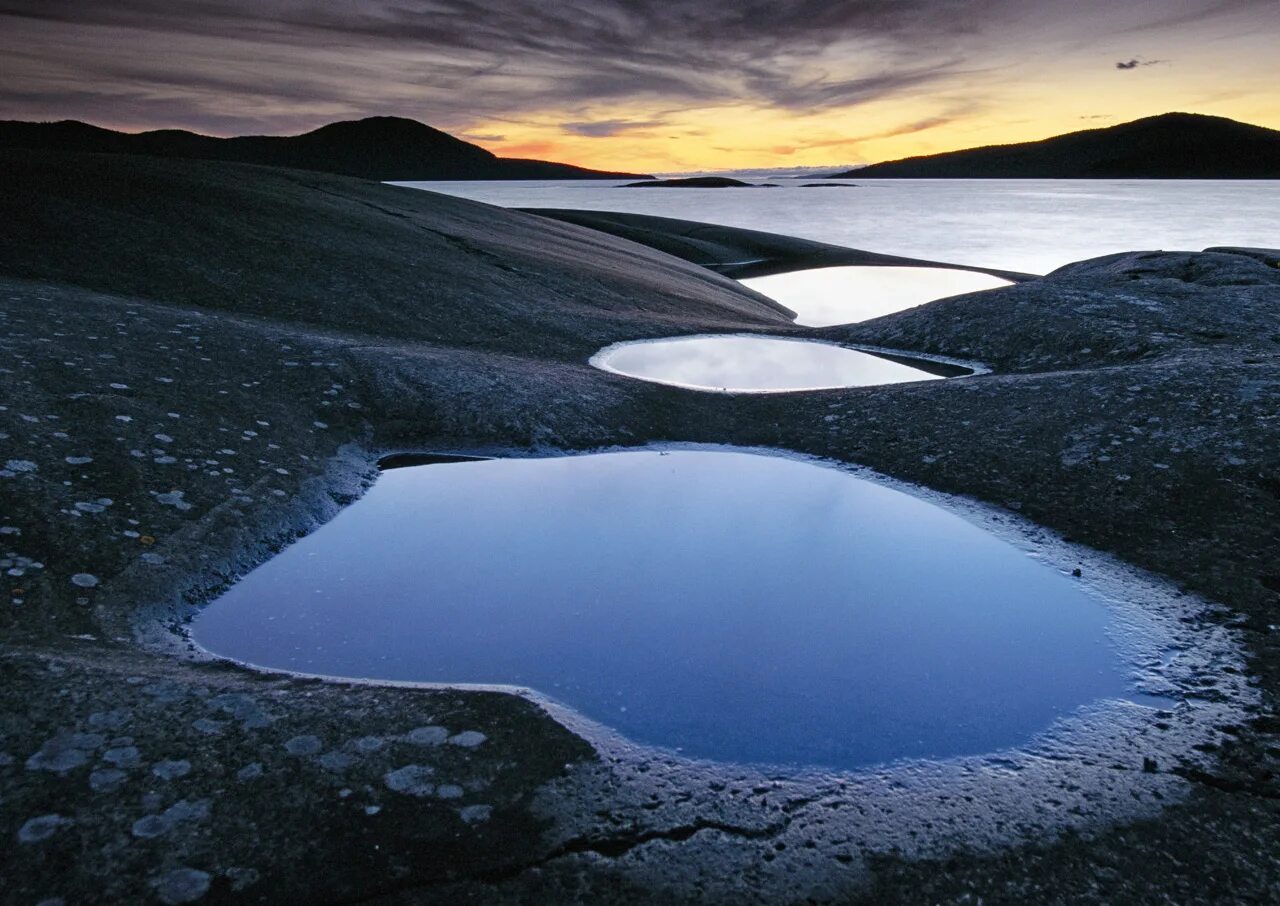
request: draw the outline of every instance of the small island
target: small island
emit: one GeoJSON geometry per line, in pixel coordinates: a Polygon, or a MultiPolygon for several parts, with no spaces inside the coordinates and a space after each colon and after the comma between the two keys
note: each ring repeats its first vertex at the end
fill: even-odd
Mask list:
{"type": "Polygon", "coordinates": [[[650,188],[654,187],[669,188],[773,188],[778,186],[771,184],[755,184],[728,177],[695,177],[648,180],[625,184],[619,188],[650,188]]]}

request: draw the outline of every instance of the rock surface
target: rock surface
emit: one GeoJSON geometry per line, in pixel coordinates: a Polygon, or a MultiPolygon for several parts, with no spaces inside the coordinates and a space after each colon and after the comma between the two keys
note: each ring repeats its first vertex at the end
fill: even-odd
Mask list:
{"type": "Polygon", "coordinates": [[[987,273],[1016,282],[1031,279],[1031,275],[957,263],[929,261],[848,248],[794,237],[686,220],[627,213],[531,208],[524,211],[547,218],[590,228],[644,245],[737,279],[745,279],[817,267],[873,265],[943,267],[987,273]]]}
{"type": "Polygon", "coordinates": [[[1265,253],[1130,253],[1073,265],[1041,280],[938,303],[861,325],[815,330],[794,327],[777,307],[709,272],[613,236],[438,196],[313,174],[124,158],[3,156],[0,214],[20,228],[0,233],[0,495],[0,556],[10,563],[0,588],[0,831],[22,858],[6,862],[0,897],[6,901],[321,902],[782,902],[1275,901],[1280,890],[1280,274],[1265,253]],[[193,608],[362,492],[384,453],[570,450],[669,441],[762,444],[867,465],[896,478],[981,501],[1160,574],[1228,608],[1192,607],[1197,631],[1239,634],[1250,661],[1205,673],[1190,710],[1210,714],[1238,688],[1253,688],[1262,702],[1179,760],[1151,756],[1123,713],[1089,753],[1046,750],[1016,766],[993,759],[971,766],[959,786],[935,785],[929,770],[814,783],[595,747],[532,701],[506,694],[276,676],[190,656],[179,630],[193,608]],[[624,339],[728,329],[828,338],[985,360],[996,373],[949,381],[774,396],[715,396],[627,380],[584,365],[597,346],[624,339]],[[1116,783],[1132,789],[1142,814],[1122,821],[1099,802],[1116,783]],[[926,846],[895,834],[910,810],[944,829],[926,846]],[[903,811],[884,821],[860,809],[879,795],[903,811]]]}

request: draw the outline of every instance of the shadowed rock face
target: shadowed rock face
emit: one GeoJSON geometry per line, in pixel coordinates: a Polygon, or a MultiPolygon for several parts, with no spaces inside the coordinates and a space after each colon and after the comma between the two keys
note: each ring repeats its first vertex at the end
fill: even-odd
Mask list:
{"type": "Polygon", "coordinates": [[[963,262],[948,263],[915,259],[834,245],[800,238],[688,220],[627,213],[558,209],[529,208],[521,210],[546,218],[584,226],[654,248],[736,279],[745,279],[811,268],[845,265],[868,265],[950,267],[987,273],[1014,281],[1030,279],[1032,275],[989,269],[963,262]]]}
{"type": "Polygon", "coordinates": [[[335,330],[536,355],[573,349],[586,353],[617,334],[615,325],[648,323],[654,330],[679,330],[679,321],[785,324],[785,308],[708,271],[591,232],[448,197],[325,175],[205,162],[165,161],[136,157],[0,152],[0,216],[13,227],[0,236],[0,270],[11,276],[73,283],[91,289],[335,330]]]}
{"type": "MultiPolygon", "coordinates": [[[[5,863],[5,896],[20,902],[176,898],[344,901],[778,902],[807,897],[857,902],[1096,899],[1101,876],[1113,901],[1273,900],[1272,854],[1280,850],[1279,639],[1280,539],[1280,298],[1269,253],[1133,253],[1070,266],[1049,277],[835,331],[794,328],[775,307],[708,271],[614,236],[428,194],[311,174],[121,157],[5,155],[0,230],[0,554],[11,563],[0,585],[0,831],[18,857],[5,863]],[[1117,724],[1090,749],[974,767],[962,792],[891,774],[856,787],[682,766],[650,752],[609,761],[529,702],[510,695],[320,682],[159,654],[192,607],[359,495],[389,453],[579,449],[670,440],[771,446],[862,464],[911,482],[993,504],[1168,577],[1231,608],[1226,613],[1191,603],[1186,625],[1201,633],[1240,632],[1252,660],[1206,670],[1166,726],[1117,724]],[[838,339],[989,360],[998,373],[960,380],[767,397],[712,396],[633,381],[591,369],[585,359],[604,342],[727,329],[838,339]],[[1165,741],[1195,715],[1224,713],[1247,668],[1263,699],[1253,714],[1227,719],[1190,754],[1165,741]],[[887,811],[862,808],[883,782],[887,811]]],[[[764,243],[764,235],[722,231],[717,243],[764,243]]],[[[352,589],[354,606],[377,607],[365,590],[352,589]]]]}

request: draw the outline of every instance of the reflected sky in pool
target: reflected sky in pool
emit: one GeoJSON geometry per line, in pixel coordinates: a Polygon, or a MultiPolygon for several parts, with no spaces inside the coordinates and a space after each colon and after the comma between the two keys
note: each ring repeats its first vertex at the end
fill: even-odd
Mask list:
{"type": "Polygon", "coordinates": [[[195,620],[194,639],[215,653],[270,667],[346,676],[425,681],[514,684],[538,689],[636,741],[681,749],[686,755],[731,761],[851,768],[903,757],[961,755],[1017,745],[1084,703],[1127,694],[1120,661],[1105,636],[1109,612],[1070,578],[943,508],[842,471],[798,460],[730,450],[697,449],[424,465],[386,471],[366,496],[244,578],[195,620]]]}
{"type": "Polygon", "coordinates": [[[594,366],[631,377],[695,389],[752,392],[774,392],[888,384],[937,379],[941,375],[886,358],[828,343],[760,336],[736,335],[704,335],[616,344],[598,352],[590,361],[594,366]]]}
{"type": "Polygon", "coordinates": [[[797,313],[796,324],[815,327],[860,322],[921,305],[945,297],[1010,285],[1007,280],[976,272],[939,268],[859,266],[812,269],[743,280],[744,285],[773,299],[797,313]]]}

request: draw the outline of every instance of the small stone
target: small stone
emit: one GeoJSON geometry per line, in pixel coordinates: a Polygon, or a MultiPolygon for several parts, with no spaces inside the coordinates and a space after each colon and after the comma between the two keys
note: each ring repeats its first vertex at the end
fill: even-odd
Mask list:
{"type": "Polygon", "coordinates": [[[336,771],[343,771],[350,767],[354,761],[353,757],[345,753],[337,751],[330,751],[321,756],[318,761],[322,766],[329,770],[336,771]]]}
{"type": "Polygon", "coordinates": [[[386,744],[383,738],[375,736],[366,736],[355,740],[354,745],[359,751],[366,752],[371,752],[379,750],[386,744]]]}
{"type": "Polygon", "coordinates": [[[263,764],[255,762],[240,769],[236,775],[237,779],[241,781],[247,781],[255,779],[263,775],[263,764]]]}
{"type": "Polygon", "coordinates": [[[492,806],[480,804],[481,805],[472,805],[461,808],[458,813],[461,820],[470,825],[486,822],[490,819],[492,812],[492,806]]]}
{"type": "Polygon", "coordinates": [[[71,582],[78,587],[87,588],[91,588],[96,587],[99,583],[98,578],[92,574],[84,573],[76,573],[71,578],[71,582]]]}
{"type": "Polygon", "coordinates": [[[155,495],[157,502],[174,507],[181,511],[191,510],[194,506],[184,500],[184,492],[180,490],[174,490],[169,492],[155,495]]]}
{"type": "Polygon", "coordinates": [[[229,881],[234,892],[239,892],[256,883],[260,877],[259,873],[256,869],[248,868],[233,867],[226,870],[225,874],[229,881]]]}
{"type": "Polygon", "coordinates": [[[41,749],[26,761],[27,770],[42,770],[63,773],[85,764],[89,760],[85,750],[69,745],[64,739],[56,738],[46,742],[41,749]]]}
{"type": "Polygon", "coordinates": [[[57,814],[48,814],[27,820],[20,828],[17,835],[19,843],[32,844],[41,842],[53,836],[63,825],[73,823],[69,820],[57,814]]]}
{"type": "Polygon", "coordinates": [[[243,729],[258,729],[268,726],[274,718],[263,711],[258,703],[248,695],[237,693],[225,693],[210,699],[210,704],[240,721],[243,729]]]}
{"type": "Polygon", "coordinates": [[[206,799],[192,801],[184,799],[175,803],[164,812],[163,817],[171,826],[190,821],[199,821],[208,818],[210,811],[210,800],[206,799]]]}
{"type": "Polygon", "coordinates": [[[132,824],[131,832],[133,836],[142,839],[151,839],[162,835],[170,829],[170,823],[161,815],[147,815],[132,824]]]}
{"type": "Polygon", "coordinates": [[[210,735],[217,735],[222,733],[227,725],[227,722],[213,720],[208,718],[200,718],[193,722],[192,726],[198,731],[210,735]]]}
{"type": "Polygon", "coordinates": [[[184,867],[170,871],[160,876],[152,882],[160,901],[170,906],[194,902],[204,896],[210,887],[211,875],[206,872],[184,867]]]}
{"type": "Polygon", "coordinates": [[[112,789],[124,781],[127,776],[124,771],[114,768],[106,768],[93,771],[90,775],[89,780],[90,787],[94,791],[104,791],[112,789]]]}
{"type": "Polygon", "coordinates": [[[322,749],[322,741],[314,735],[300,735],[292,738],[285,743],[284,748],[290,755],[299,756],[308,756],[316,754],[322,749]]]}
{"type": "Polygon", "coordinates": [[[478,746],[488,739],[486,735],[477,731],[468,730],[457,734],[448,739],[448,743],[453,745],[470,748],[478,746]]]}
{"type": "Polygon", "coordinates": [[[436,797],[443,799],[450,799],[461,798],[464,793],[463,788],[457,785],[451,784],[442,784],[436,788],[436,797]]]}
{"type": "Polygon", "coordinates": [[[447,729],[441,726],[423,726],[410,731],[405,737],[406,741],[415,744],[425,746],[434,746],[445,742],[450,737],[447,729]]]}
{"type": "Polygon", "coordinates": [[[103,760],[119,767],[129,767],[138,763],[140,759],[140,751],[135,747],[129,746],[108,749],[102,755],[103,760]]]}
{"type": "Polygon", "coordinates": [[[426,797],[432,795],[434,791],[434,785],[425,780],[434,773],[432,768],[415,764],[411,764],[384,774],[384,783],[393,791],[419,797],[426,797]]]}
{"type": "Polygon", "coordinates": [[[130,710],[119,708],[109,711],[91,713],[88,719],[89,726],[100,728],[117,729],[124,726],[132,716],[130,710]]]}
{"type": "Polygon", "coordinates": [[[186,760],[164,760],[154,764],[152,768],[152,774],[161,779],[166,781],[187,775],[191,769],[191,763],[186,760]]]}

